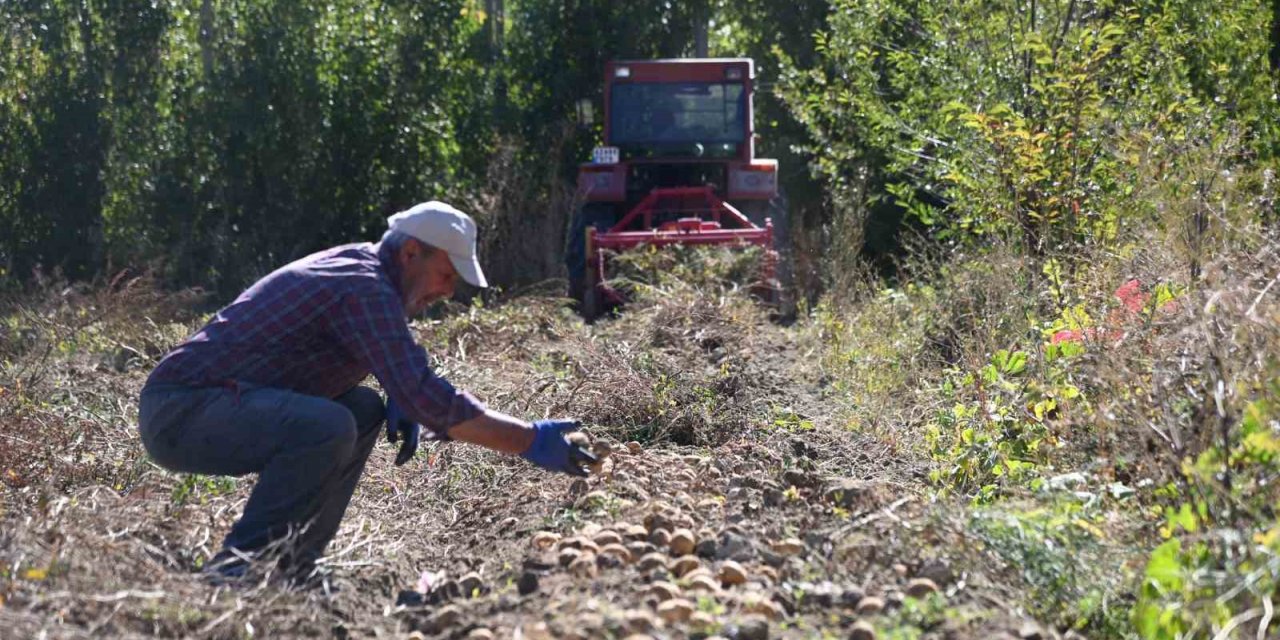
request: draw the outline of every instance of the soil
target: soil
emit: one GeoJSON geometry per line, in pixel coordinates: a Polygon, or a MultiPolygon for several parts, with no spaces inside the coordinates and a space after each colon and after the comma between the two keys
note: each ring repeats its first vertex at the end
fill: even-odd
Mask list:
{"type": "Polygon", "coordinates": [[[0,516],[0,635],[7,637],[101,637],[570,638],[1053,637],[1012,606],[1019,585],[965,536],[953,513],[929,497],[926,462],[902,445],[847,428],[842,401],[820,372],[820,345],[803,322],[783,328],[749,301],[673,292],[628,309],[622,317],[584,325],[558,299],[527,296],[494,308],[465,310],[416,326],[440,372],[500,410],[527,417],[578,416],[595,445],[612,451],[599,470],[584,480],[547,474],[519,460],[456,444],[429,445],[405,467],[393,467],[394,448],[379,446],[324,566],[333,573],[324,585],[307,590],[285,589],[266,570],[241,584],[209,586],[197,571],[241,509],[254,479],[224,480],[174,475],[148,462],[133,430],[136,395],[148,371],[147,362],[121,365],[83,354],[49,361],[52,372],[37,392],[9,390],[4,411],[9,446],[28,446],[27,467],[7,469],[0,516]]]}

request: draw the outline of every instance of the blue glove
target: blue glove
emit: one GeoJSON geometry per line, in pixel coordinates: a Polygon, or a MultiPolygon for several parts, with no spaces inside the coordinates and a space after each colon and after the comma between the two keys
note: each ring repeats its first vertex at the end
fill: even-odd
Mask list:
{"type": "Polygon", "coordinates": [[[561,472],[577,476],[584,476],[588,475],[585,465],[597,463],[596,457],[581,447],[571,443],[565,437],[565,433],[580,429],[580,422],[573,420],[542,420],[533,423],[535,434],[534,439],[530,446],[521,456],[527,460],[547,470],[561,472]]]}
{"type": "Polygon", "coordinates": [[[415,455],[420,441],[421,425],[408,420],[392,400],[388,398],[386,409],[386,425],[388,441],[393,444],[402,439],[401,445],[395,460],[395,466],[401,466],[415,455]]]}

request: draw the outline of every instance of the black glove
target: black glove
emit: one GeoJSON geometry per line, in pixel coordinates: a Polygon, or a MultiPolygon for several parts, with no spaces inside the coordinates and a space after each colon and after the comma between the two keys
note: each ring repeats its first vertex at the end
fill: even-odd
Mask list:
{"type": "Polygon", "coordinates": [[[388,399],[386,410],[386,425],[388,441],[394,444],[399,440],[403,439],[398,453],[395,459],[395,465],[400,466],[412,458],[415,454],[418,448],[420,440],[421,426],[405,418],[394,401],[388,399]]]}

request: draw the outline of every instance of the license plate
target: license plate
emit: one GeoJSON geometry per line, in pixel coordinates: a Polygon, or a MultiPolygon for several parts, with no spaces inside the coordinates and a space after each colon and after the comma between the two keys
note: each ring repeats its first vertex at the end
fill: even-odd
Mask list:
{"type": "Polygon", "coordinates": [[[594,148],[592,154],[592,159],[594,164],[617,164],[620,159],[620,151],[618,147],[608,146],[600,146],[594,148]]]}

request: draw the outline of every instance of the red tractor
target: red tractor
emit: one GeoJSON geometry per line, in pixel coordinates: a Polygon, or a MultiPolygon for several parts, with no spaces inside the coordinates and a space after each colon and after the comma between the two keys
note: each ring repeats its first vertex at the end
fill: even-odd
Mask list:
{"type": "Polygon", "coordinates": [[[766,252],[757,288],[774,301],[778,296],[776,243],[785,232],[785,209],[779,202],[777,160],[755,158],[753,118],[753,60],[740,59],[682,59],[608,62],[604,98],[604,146],[594,148],[592,162],[581,165],[578,174],[578,207],[571,223],[565,252],[570,284],[570,296],[580,300],[582,314],[589,320],[622,302],[621,296],[609,285],[605,275],[608,255],[643,245],[757,245],[766,252]]]}

